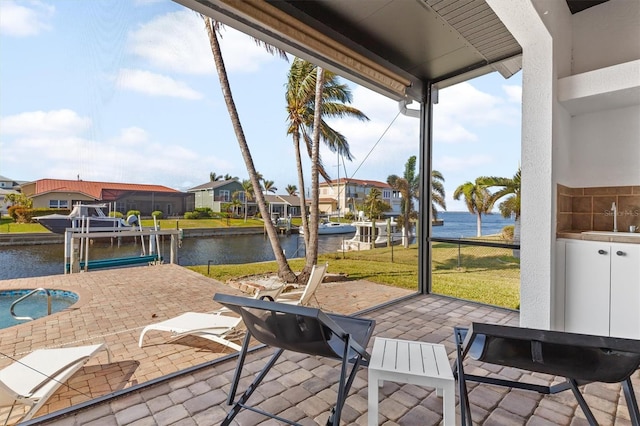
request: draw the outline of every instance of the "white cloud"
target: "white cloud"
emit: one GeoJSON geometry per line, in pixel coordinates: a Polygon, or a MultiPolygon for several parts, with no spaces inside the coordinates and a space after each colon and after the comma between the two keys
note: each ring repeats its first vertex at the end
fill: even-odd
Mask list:
{"type": "Polygon", "coordinates": [[[192,100],[202,99],[204,95],[189,87],[186,83],[172,79],[171,77],[165,76],[147,71],[131,69],[122,69],[117,79],[117,87],[127,89],[153,96],[163,96],[174,97],[192,100]]]}
{"type": "Polygon", "coordinates": [[[51,29],[50,21],[55,12],[55,7],[36,0],[18,3],[11,0],[2,0],[0,3],[0,33],[5,35],[17,37],[24,37],[37,35],[44,31],[51,29]]]}
{"type": "Polygon", "coordinates": [[[521,104],[522,100],[522,88],[521,86],[513,85],[503,85],[502,87],[506,94],[509,101],[521,104]]]}
{"type": "Polygon", "coordinates": [[[38,111],[28,112],[6,117],[0,119],[0,133],[32,136],[35,135],[70,135],[83,132],[91,126],[91,119],[85,117],[81,117],[74,111],[67,109],[47,111],[38,111]]]}
{"type": "MultiPolygon", "coordinates": [[[[152,66],[169,71],[188,74],[205,74],[214,73],[215,66],[203,20],[195,13],[191,11],[179,11],[160,16],[148,22],[129,34],[128,42],[130,51],[144,59],[152,66]]],[[[265,51],[263,47],[258,46],[247,36],[229,27],[224,27],[222,37],[219,38],[227,72],[242,72],[249,73],[258,71],[261,65],[276,58],[265,51]]]]}
{"type": "Polygon", "coordinates": [[[33,133],[19,132],[17,137],[3,138],[2,145],[2,169],[9,175],[23,176],[27,179],[53,178],[66,179],[76,179],[77,175],[86,180],[158,184],[182,190],[205,182],[211,170],[227,170],[234,166],[227,161],[213,155],[206,155],[175,143],[161,143],[154,140],[152,135],[142,128],[134,127],[120,129],[119,134],[104,140],[93,140],[71,132],[71,125],[66,132],[33,133]],[[201,181],[197,181],[194,185],[189,185],[195,178],[202,177],[201,181]]]}

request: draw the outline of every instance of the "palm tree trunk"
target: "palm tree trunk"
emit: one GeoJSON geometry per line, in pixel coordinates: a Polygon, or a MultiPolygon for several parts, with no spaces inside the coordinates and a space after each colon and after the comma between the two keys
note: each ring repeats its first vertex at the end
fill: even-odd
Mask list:
{"type": "Polygon", "coordinates": [[[298,183],[300,190],[299,198],[301,205],[301,211],[302,227],[304,231],[303,237],[306,251],[309,246],[309,225],[306,210],[306,198],[304,188],[304,179],[302,165],[300,146],[300,133],[297,131],[293,133],[294,145],[296,160],[298,179],[298,183]]]}
{"type": "Polygon", "coordinates": [[[203,16],[208,34],[216,68],[218,74],[223,95],[247,170],[254,189],[256,201],[260,210],[271,245],[279,268],[278,276],[286,282],[296,282],[297,278],[291,269],[288,263],[280,244],[276,228],[273,223],[269,219],[264,197],[261,191],[260,184],[258,177],[252,158],[240,121],[239,116],[232,95],[218,40],[210,18],[203,16]]]}
{"type": "Polygon", "coordinates": [[[312,192],[309,231],[309,246],[306,247],[306,259],[305,270],[313,265],[317,263],[318,251],[318,233],[319,211],[319,150],[320,140],[322,99],[324,80],[324,70],[318,66],[317,71],[315,99],[314,122],[314,127],[312,141],[311,182],[312,192]]]}
{"type": "Polygon", "coordinates": [[[477,214],[477,237],[481,237],[482,235],[482,215],[479,211],[477,214]]]}

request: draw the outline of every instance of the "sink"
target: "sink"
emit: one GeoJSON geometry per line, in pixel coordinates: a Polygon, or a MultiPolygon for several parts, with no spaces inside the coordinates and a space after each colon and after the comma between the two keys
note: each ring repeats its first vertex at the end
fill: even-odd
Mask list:
{"type": "Polygon", "coordinates": [[[605,236],[616,237],[614,236],[623,237],[635,237],[640,238],[640,233],[623,232],[603,231],[585,231],[581,233],[584,235],[605,236]]]}

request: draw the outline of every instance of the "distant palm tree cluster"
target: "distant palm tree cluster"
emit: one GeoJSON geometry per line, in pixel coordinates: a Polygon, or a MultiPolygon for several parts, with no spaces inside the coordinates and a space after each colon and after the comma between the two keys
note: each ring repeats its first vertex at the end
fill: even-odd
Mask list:
{"type": "Polygon", "coordinates": [[[513,216],[515,220],[514,240],[519,241],[519,227],[521,211],[520,191],[521,185],[521,171],[519,167],[516,174],[511,178],[484,176],[476,178],[475,182],[467,182],[457,187],[453,195],[454,199],[458,200],[462,197],[469,211],[469,212],[477,216],[477,237],[481,236],[482,215],[490,213],[497,201],[506,197],[498,206],[503,217],[507,218],[513,216]],[[488,188],[500,188],[493,194],[488,188]]]}

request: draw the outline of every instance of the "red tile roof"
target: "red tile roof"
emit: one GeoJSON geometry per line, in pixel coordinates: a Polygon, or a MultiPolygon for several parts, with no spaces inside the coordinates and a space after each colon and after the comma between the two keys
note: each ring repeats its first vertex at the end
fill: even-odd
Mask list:
{"type": "Polygon", "coordinates": [[[117,191],[134,191],[164,193],[179,193],[181,192],[161,185],[136,184],[105,182],[98,182],[78,180],[42,179],[35,181],[35,193],[32,195],[39,195],[50,192],[77,192],[86,194],[96,199],[103,199],[102,193],[106,190],[117,191]]]}

